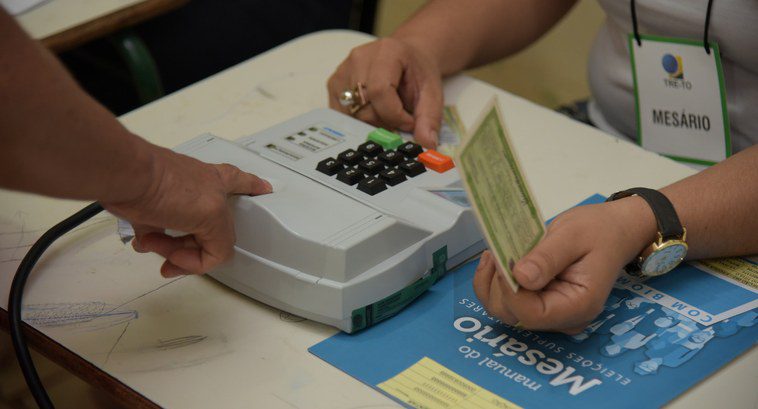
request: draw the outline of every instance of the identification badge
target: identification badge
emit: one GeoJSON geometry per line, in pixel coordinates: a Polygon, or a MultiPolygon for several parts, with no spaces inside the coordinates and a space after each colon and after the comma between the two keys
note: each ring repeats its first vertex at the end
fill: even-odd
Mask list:
{"type": "Polygon", "coordinates": [[[701,41],[640,35],[640,45],[630,33],[629,44],[635,91],[636,105],[637,140],[642,147],[679,161],[701,165],[713,165],[731,155],[731,142],[722,67],[717,44],[709,41],[710,53],[707,53],[701,41]]]}

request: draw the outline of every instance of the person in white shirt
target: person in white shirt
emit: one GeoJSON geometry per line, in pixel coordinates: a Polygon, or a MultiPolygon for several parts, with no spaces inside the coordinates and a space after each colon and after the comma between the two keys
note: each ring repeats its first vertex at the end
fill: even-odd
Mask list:
{"type": "MultiPolygon", "coordinates": [[[[355,48],[328,80],[329,103],[332,108],[348,112],[339,102],[340,93],[360,83],[365,84],[369,104],[356,113],[356,117],[367,122],[413,133],[417,140],[429,147],[436,145],[442,109],[441,78],[514,54],[534,42],[568,12],[575,0],[536,1],[532,0],[480,0],[474,1],[432,0],[390,36],[355,48]]],[[[730,119],[733,151],[737,152],[758,142],[758,117],[750,109],[758,104],[758,42],[758,2],[750,0],[719,0],[712,3],[708,39],[719,44],[725,80],[727,107],[730,119]]],[[[599,0],[607,15],[606,22],[598,33],[590,55],[588,74],[593,99],[588,114],[595,125],[614,135],[631,138],[636,134],[633,82],[627,39],[632,30],[630,0],[599,0]]],[[[702,40],[708,1],[674,0],[637,0],[636,5],[639,33],[702,40]]]]}
{"type": "MultiPolygon", "coordinates": [[[[354,48],[328,80],[329,105],[369,123],[413,133],[415,139],[428,148],[436,147],[443,106],[442,78],[514,54],[535,41],[567,13],[576,0],[537,1],[533,0],[435,0],[428,3],[390,36],[354,48]],[[346,90],[360,89],[363,93],[360,106],[341,106],[340,98],[346,90]]],[[[527,328],[578,333],[600,312],[618,272],[654,239],[657,225],[649,206],[637,195],[612,202],[576,208],[557,216],[542,241],[514,267],[514,275],[523,288],[515,294],[495,270],[495,263],[487,251],[483,255],[473,283],[477,294],[490,312],[507,324],[520,323],[527,328]]],[[[709,39],[720,44],[734,151],[739,153],[696,175],[660,190],[672,203],[687,231],[689,247],[688,258],[707,258],[758,253],[758,146],[758,63],[758,2],[751,0],[719,0],[712,3],[709,39]]],[[[590,56],[589,75],[594,102],[590,105],[590,117],[597,126],[623,138],[636,135],[633,81],[627,39],[632,26],[630,1],[599,0],[608,17],[604,27],[599,32],[590,56]]],[[[644,34],[702,39],[708,0],[638,0],[636,6],[639,31],[644,34]]]]}

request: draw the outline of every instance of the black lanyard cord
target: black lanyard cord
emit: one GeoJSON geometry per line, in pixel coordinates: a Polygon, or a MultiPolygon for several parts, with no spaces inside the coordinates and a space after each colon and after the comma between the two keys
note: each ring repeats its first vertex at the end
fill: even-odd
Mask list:
{"type": "MultiPolygon", "coordinates": [[[[709,31],[709,27],[713,0],[708,0],[707,7],[705,22],[703,42],[706,53],[710,55],[710,48],[708,39],[709,31]]],[[[636,10],[635,0],[631,0],[631,13],[633,29],[633,34],[638,46],[641,46],[641,39],[639,34],[637,17],[636,10]]]]}
{"type": "Polygon", "coordinates": [[[636,41],[638,46],[641,46],[641,41],[639,33],[636,12],[635,0],[631,0],[631,13],[634,37],[636,41]]]}
{"type": "Polygon", "coordinates": [[[704,33],[704,46],[707,54],[710,54],[710,48],[708,38],[709,30],[709,26],[711,14],[711,11],[713,0],[708,0],[706,16],[705,22],[704,33]]]}

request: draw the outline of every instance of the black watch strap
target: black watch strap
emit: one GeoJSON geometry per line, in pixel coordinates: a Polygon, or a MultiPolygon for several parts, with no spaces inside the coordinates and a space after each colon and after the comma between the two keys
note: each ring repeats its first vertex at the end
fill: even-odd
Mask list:
{"type": "Polygon", "coordinates": [[[612,201],[634,195],[640,196],[648,203],[652,210],[656,219],[658,226],[658,230],[661,234],[664,241],[671,239],[680,239],[684,234],[684,230],[672,204],[665,195],[656,190],[647,188],[638,187],[615,193],[608,198],[607,201],[612,201]]]}

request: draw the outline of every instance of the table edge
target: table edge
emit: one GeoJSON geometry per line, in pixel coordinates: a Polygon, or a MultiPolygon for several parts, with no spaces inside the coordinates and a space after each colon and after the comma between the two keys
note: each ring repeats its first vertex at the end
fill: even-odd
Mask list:
{"type": "Polygon", "coordinates": [[[147,0],[112,12],[88,21],[86,21],[40,39],[39,40],[43,45],[55,53],[59,53],[69,50],[87,42],[110,34],[126,27],[132,26],[149,19],[176,9],[186,4],[190,0],[147,0]]]}
{"type": "MultiPolygon", "coordinates": [[[[88,384],[104,391],[120,402],[131,408],[148,409],[161,408],[157,404],[119,380],[96,366],[87,360],[26,323],[22,322],[23,332],[28,344],[36,351],[75,375],[88,384]]],[[[9,333],[9,312],[4,308],[0,307],[0,328],[9,333]]]]}

